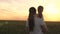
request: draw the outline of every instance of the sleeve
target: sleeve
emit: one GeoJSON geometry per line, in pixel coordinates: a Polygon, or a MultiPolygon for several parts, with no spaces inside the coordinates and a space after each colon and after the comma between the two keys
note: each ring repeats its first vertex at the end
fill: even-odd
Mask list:
{"type": "Polygon", "coordinates": [[[26,21],[26,27],[28,27],[28,21],[26,21]]]}

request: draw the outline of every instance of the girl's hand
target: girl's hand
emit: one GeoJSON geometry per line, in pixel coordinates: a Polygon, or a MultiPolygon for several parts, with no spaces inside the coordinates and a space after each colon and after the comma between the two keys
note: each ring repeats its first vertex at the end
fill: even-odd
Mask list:
{"type": "Polygon", "coordinates": [[[26,34],[29,34],[29,31],[28,26],[25,30],[26,34]]]}

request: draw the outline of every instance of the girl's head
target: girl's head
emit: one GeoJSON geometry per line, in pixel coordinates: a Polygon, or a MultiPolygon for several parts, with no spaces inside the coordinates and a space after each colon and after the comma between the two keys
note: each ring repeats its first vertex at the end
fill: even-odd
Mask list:
{"type": "Polygon", "coordinates": [[[29,15],[28,19],[29,27],[29,31],[33,31],[34,25],[34,16],[36,13],[36,9],[33,7],[32,6],[29,10],[29,15]]]}
{"type": "Polygon", "coordinates": [[[42,18],[43,6],[38,6],[38,14],[40,18],[42,18]]]}
{"type": "Polygon", "coordinates": [[[36,14],[36,9],[33,7],[32,6],[29,10],[29,14],[33,14],[32,15],[36,14]]]}
{"type": "Polygon", "coordinates": [[[38,6],[38,13],[42,13],[43,11],[43,6],[38,6]]]}

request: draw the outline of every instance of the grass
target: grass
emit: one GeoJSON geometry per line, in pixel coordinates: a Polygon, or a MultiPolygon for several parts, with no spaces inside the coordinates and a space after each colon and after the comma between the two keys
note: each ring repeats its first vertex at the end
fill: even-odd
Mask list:
{"type": "Polygon", "coordinates": [[[0,20],[0,24],[4,24],[0,26],[0,34],[24,34],[25,22],[23,21],[8,21],[8,24],[5,24],[7,23],[3,21],[1,22],[0,20]]]}
{"type": "MultiPolygon", "coordinates": [[[[0,34],[25,34],[24,27],[25,29],[25,21],[8,21],[8,23],[5,22],[7,21],[0,21],[0,34]]],[[[60,23],[56,22],[46,22],[48,28],[48,32],[45,34],[60,34],[60,23]]]]}
{"type": "Polygon", "coordinates": [[[60,23],[58,22],[52,23],[54,22],[50,22],[46,23],[48,28],[48,32],[45,34],[60,34],[60,23]]]}

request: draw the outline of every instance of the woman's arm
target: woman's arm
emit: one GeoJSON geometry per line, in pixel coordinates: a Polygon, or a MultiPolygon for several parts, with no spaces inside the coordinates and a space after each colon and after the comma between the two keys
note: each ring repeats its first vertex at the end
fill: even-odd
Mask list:
{"type": "Polygon", "coordinates": [[[25,30],[26,34],[29,34],[29,28],[28,21],[26,21],[26,26],[25,30]]]}
{"type": "Polygon", "coordinates": [[[41,29],[42,27],[42,32],[45,33],[48,31],[47,25],[46,24],[43,19],[42,19],[40,23],[41,29]]]}
{"type": "Polygon", "coordinates": [[[45,25],[41,25],[42,31],[44,33],[46,33],[48,30],[47,26],[45,25]]]}
{"type": "Polygon", "coordinates": [[[26,34],[29,34],[29,28],[27,26],[25,29],[26,34]]]}

